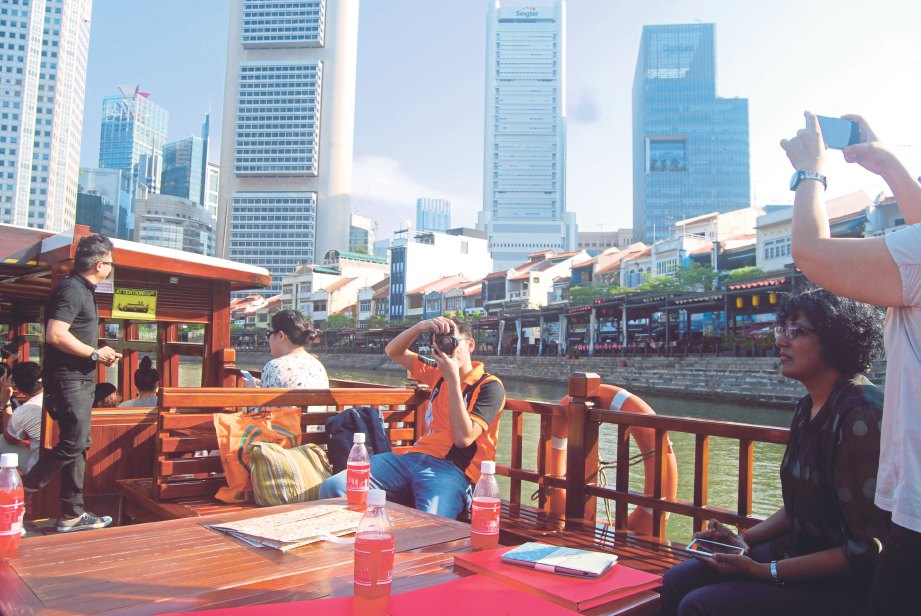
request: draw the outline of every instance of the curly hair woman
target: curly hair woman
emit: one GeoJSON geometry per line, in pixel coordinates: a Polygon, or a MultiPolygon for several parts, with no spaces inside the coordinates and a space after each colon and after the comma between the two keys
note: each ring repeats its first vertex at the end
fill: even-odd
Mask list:
{"type": "Polygon", "coordinates": [[[696,536],[743,547],[744,555],[717,555],[707,559],[686,561],[665,573],[662,614],[698,615],[737,614],[865,614],[880,541],[887,533],[888,514],[873,504],[879,455],[883,392],[863,376],[881,345],[882,317],[876,308],[816,288],[786,300],[779,309],[775,333],[783,376],[801,381],[808,393],[797,404],[792,421],[788,445],[780,468],[783,506],[767,519],[737,535],[715,519],[696,536]]]}

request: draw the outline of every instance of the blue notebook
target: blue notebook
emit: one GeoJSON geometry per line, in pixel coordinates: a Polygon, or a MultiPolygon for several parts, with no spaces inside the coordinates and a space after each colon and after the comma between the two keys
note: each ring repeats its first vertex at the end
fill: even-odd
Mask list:
{"type": "Polygon", "coordinates": [[[501,560],[505,563],[553,573],[582,577],[597,578],[610,569],[617,561],[617,555],[563,547],[555,546],[534,542],[528,542],[502,554],[501,560]]]}

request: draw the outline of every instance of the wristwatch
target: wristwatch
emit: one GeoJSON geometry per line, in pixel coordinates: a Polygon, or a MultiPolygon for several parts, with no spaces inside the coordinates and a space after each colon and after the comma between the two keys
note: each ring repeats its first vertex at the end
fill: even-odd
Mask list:
{"type": "Polygon", "coordinates": [[[98,362],[99,360],[99,355],[98,350],[94,349],[90,356],[88,357],[94,362],[98,362]]]}
{"type": "Polygon", "coordinates": [[[823,186],[823,190],[827,188],[827,179],[825,175],[812,171],[801,171],[797,170],[792,176],[790,184],[790,190],[794,192],[803,180],[815,180],[821,182],[823,186]]]}

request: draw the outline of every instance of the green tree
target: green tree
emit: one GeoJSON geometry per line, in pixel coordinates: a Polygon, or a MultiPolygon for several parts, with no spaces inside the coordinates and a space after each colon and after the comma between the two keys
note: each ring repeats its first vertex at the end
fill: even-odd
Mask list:
{"type": "Polygon", "coordinates": [[[349,314],[335,314],[327,316],[325,327],[329,329],[336,328],[347,328],[353,326],[355,320],[353,315],[349,314]]]}
{"type": "Polygon", "coordinates": [[[382,316],[378,315],[373,315],[368,319],[367,324],[368,328],[381,328],[388,324],[388,319],[382,316]]]}
{"type": "Polygon", "coordinates": [[[760,268],[752,266],[738,268],[728,272],[726,279],[733,282],[746,279],[759,277],[764,275],[764,271],[760,268]]]}

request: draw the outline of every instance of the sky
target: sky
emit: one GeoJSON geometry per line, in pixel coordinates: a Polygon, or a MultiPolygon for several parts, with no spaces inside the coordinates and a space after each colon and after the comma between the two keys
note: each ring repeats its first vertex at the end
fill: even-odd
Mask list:
{"type": "MultiPolygon", "coordinates": [[[[912,172],[921,175],[921,3],[908,0],[845,1],[819,0],[764,0],[758,3],[721,0],[567,0],[567,209],[576,213],[580,231],[607,231],[632,225],[632,83],[643,25],[703,22],[716,24],[717,89],[719,96],[748,98],[753,205],[793,203],[788,188],[792,170],[778,142],[803,126],[803,109],[826,115],[861,113],[881,138],[898,149],[912,172]]],[[[474,226],[482,200],[486,0],[363,0],[360,5],[352,210],[378,221],[378,237],[387,237],[405,220],[415,218],[415,199],[422,196],[450,198],[453,226],[474,226]]],[[[212,161],[218,162],[229,0],[93,0],[81,165],[97,166],[101,100],[120,86],[139,86],[170,113],[169,141],[198,133],[205,112],[212,110],[212,161]]],[[[870,173],[844,163],[839,152],[829,151],[829,197],[864,190],[874,197],[886,187],[870,173]]],[[[507,0],[504,5],[522,5],[525,0],[507,0]]],[[[546,4],[549,0],[531,0],[528,4],[546,4]]]]}

